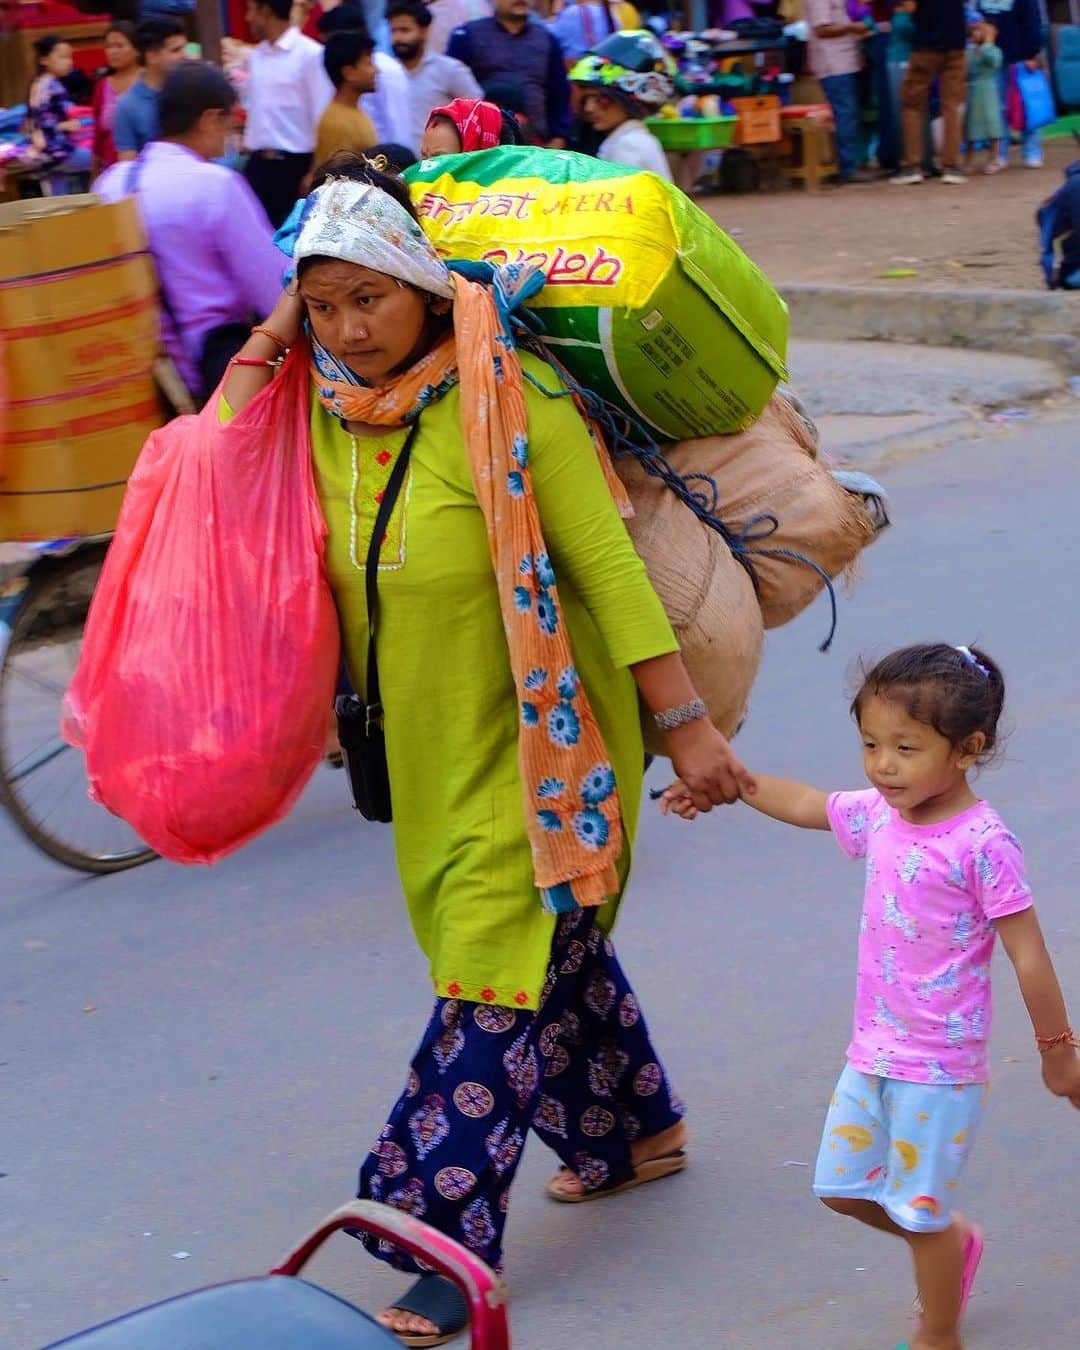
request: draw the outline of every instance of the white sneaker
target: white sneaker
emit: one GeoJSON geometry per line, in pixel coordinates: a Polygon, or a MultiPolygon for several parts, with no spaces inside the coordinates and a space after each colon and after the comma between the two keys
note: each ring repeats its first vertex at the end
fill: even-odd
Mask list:
{"type": "Polygon", "coordinates": [[[889,179],[890,184],[899,186],[919,184],[924,181],[924,175],[922,171],[918,169],[900,170],[889,179]]]}
{"type": "Polygon", "coordinates": [[[943,171],[940,181],[944,184],[949,185],[964,185],[969,181],[967,175],[955,168],[948,168],[943,171]]]}
{"type": "Polygon", "coordinates": [[[1024,157],[1023,163],[1025,168],[1032,169],[1041,169],[1044,165],[1044,158],[1039,154],[1038,156],[1024,157]]]}

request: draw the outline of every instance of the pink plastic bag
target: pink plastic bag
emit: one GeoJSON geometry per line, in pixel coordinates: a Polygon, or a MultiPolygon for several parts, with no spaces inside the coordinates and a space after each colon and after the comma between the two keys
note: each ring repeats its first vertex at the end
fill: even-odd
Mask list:
{"type": "Polygon", "coordinates": [[[80,663],[65,701],[62,733],[85,751],[92,796],[130,823],[151,847],[176,862],[213,862],[269,827],[290,809],[323,755],[339,661],[338,622],[323,563],[326,530],[314,489],[310,451],[307,353],[299,343],[276,380],[225,427],[219,424],[215,397],[198,416],[178,418],[149,437],[129,483],[115,535],[90,609],[80,663]]]}

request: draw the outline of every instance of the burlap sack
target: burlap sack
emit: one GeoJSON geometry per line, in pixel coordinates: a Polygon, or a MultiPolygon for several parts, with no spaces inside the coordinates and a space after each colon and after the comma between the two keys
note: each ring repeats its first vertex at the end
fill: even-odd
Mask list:
{"type": "MultiPolygon", "coordinates": [[[[707,705],[713,722],[726,736],[732,736],[746,716],[748,697],[760,663],[764,638],[761,616],[750,575],[732,556],[721,536],[698,521],[690,510],[660,481],[647,475],[636,460],[622,460],[618,467],[637,514],[625,523],[671,621],[694,686],[707,705]]],[[[652,754],[667,755],[665,740],[648,714],[643,719],[646,749],[652,754]]]]}
{"type": "Polygon", "coordinates": [[[789,549],[815,561],[831,579],[850,565],[873,536],[873,523],[861,499],[844,491],[816,457],[816,445],[810,428],[783,396],[775,393],[758,421],[745,432],[680,442],[665,449],[669,461],[679,474],[702,473],[714,477],[718,490],[718,516],[733,534],[763,535],[770,526],[752,524],[756,516],[775,515],[779,526],[772,534],[748,544],[759,585],[758,599],[766,629],[787,623],[804,609],[824,587],[821,575],[793,558],[772,556],[760,550],[789,549]]]}

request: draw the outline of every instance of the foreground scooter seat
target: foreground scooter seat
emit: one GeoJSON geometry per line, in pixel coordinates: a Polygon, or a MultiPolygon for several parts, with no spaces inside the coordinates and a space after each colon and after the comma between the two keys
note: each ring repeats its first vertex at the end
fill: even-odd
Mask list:
{"type": "Polygon", "coordinates": [[[53,1344],[87,1350],[324,1350],[388,1350],[401,1345],[396,1337],[348,1302],[302,1279],[270,1274],[194,1291],[121,1317],[53,1344]]]}

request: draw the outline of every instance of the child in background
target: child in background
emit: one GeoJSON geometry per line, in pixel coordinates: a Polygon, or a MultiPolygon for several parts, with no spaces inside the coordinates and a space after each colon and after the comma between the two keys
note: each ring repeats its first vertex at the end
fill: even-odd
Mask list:
{"type": "Polygon", "coordinates": [[[569,73],[570,82],[582,91],[581,112],[586,122],[603,137],[596,152],[599,159],[657,173],[669,181],[673,179],[665,153],[642,119],[657,112],[674,97],[674,65],[654,33],[643,30],[614,34],[578,62],[569,73]]]}
{"type": "MultiPolygon", "coordinates": [[[[758,775],[748,805],[784,823],[833,832],[843,852],[866,865],[853,1039],[825,1123],[813,1189],[827,1207],[910,1244],[923,1317],[912,1350],[961,1350],[959,1323],[976,1275],[984,1243],[980,1228],[954,1211],[955,1194],[987,1096],[991,959],[997,935],[1012,961],[1035,1032],[1045,1086],[1080,1109],[1080,1060],[1059,984],[1032,905],[1020,845],[988,803],[976,797],[967,776],[994,756],[1004,699],[1004,680],[996,664],[980,649],[931,644],[896,651],[868,671],[851,706],[862,740],[868,790],[829,793],[795,782],[758,775]]],[[[674,783],[663,795],[662,809],[692,819],[696,813],[682,783],[674,783]]]]}
{"type": "Polygon", "coordinates": [[[988,175],[996,174],[1005,166],[1000,156],[1001,142],[1005,132],[999,85],[1003,57],[1000,48],[996,45],[997,31],[995,25],[981,18],[973,27],[967,56],[968,90],[965,130],[966,149],[965,170],[970,173],[974,168],[977,145],[988,145],[988,158],[981,171],[988,175]]]}
{"type": "Polygon", "coordinates": [[[89,174],[92,160],[90,148],[76,144],[76,138],[82,131],[82,125],[74,111],[74,105],[61,81],[71,73],[74,63],[72,45],[54,33],[43,37],[35,43],[38,65],[38,73],[31,86],[28,98],[31,145],[48,168],[53,193],[67,192],[68,175],[89,174]]]}

